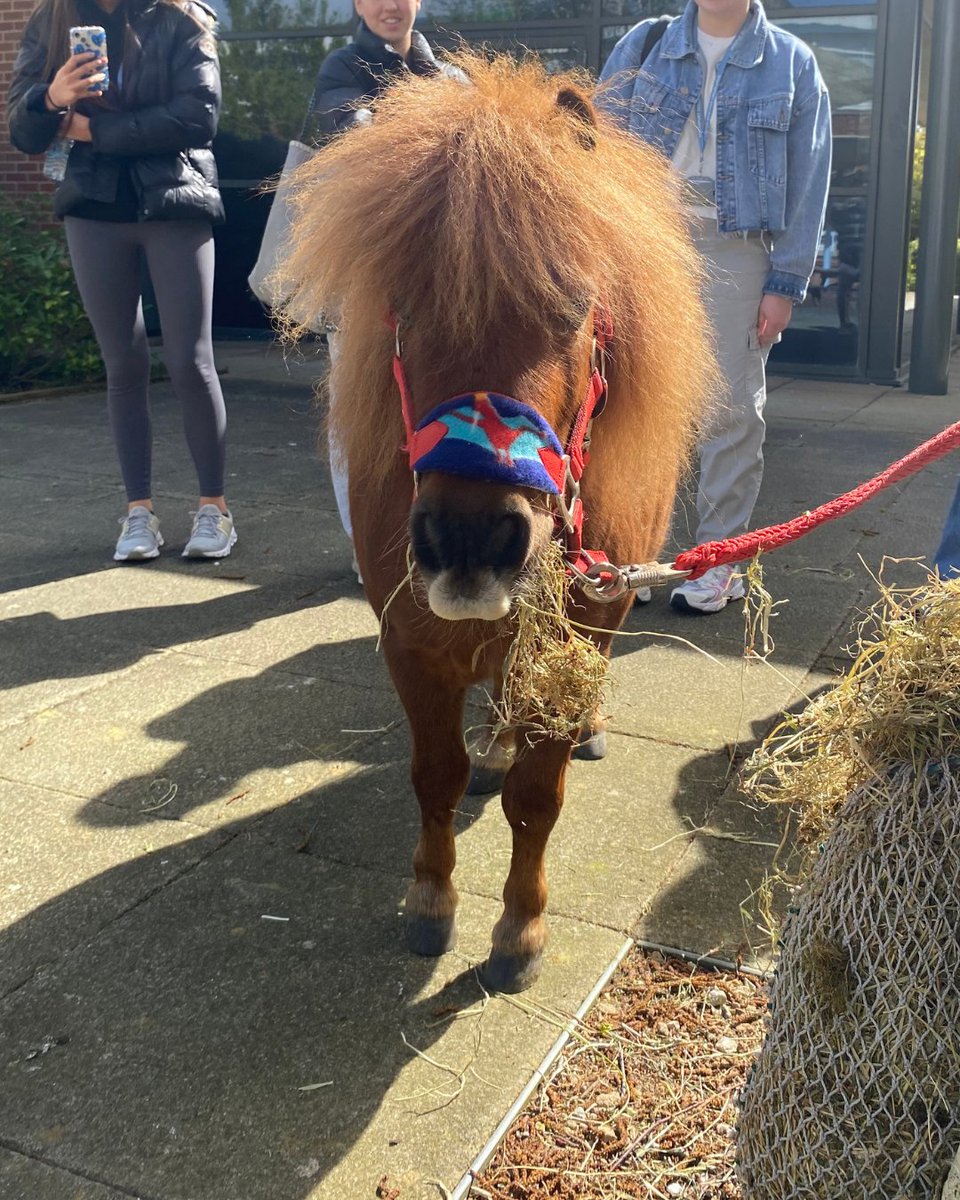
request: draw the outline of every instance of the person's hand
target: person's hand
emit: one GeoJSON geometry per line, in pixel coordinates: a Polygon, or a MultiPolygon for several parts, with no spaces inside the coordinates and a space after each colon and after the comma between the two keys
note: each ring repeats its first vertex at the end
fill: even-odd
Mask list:
{"type": "Polygon", "coordinates": [[[53,110],[70,107],[82,98],[102,95],[102,89],[90,90],[91,86],[102,83],[106,76],[101,69],[108,61],[92,52],[82,54],[71,55],[67,62],[59,69],[48,86],[46,96],[47,107],[53,110]]]}
{"type": "Polygon", "coordinates": [[[90,129],[90,119],[82,114],[72,111],[61,127],[61,136],[75,141],[88,142],[92,141],[92,135],[90,129]]]}
{"type": "Polygon", "coordinates": [[[793,312],[793,303],[788,298],[770,293],[764,293],[758,310],[757,325],[757,333],[760,346],[765,347],[778,341],[783,330],[789,325],[793,312]]]}

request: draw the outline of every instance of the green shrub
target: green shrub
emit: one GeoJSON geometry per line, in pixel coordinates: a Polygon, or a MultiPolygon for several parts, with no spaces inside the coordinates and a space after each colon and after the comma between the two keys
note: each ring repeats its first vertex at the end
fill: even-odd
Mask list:
{"type": "Polygon", "coordinates": [[[35,387],[86,383],[103,377],[103,367],[95,338],[77,292],[62,228],[49,225],[47,198],[14,198],[0,193],[0,378],[0,392],[35,387]]]}
{"type": "MultiPolygon", "coordinates": [[[[918,239],[914,238],[909,244],[908,269],[906,286],[908,291],[915,291],[916,284],[918,246],[918,239]]],[[[960,239],[957,243],[957,256],[955,273],[954,294],[960,294],[960,239]]]]}

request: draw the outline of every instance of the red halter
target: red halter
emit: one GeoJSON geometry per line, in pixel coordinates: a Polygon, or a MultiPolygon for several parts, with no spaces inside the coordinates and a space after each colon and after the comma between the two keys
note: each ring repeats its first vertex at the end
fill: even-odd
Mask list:
{"type": "MultiPolygon", "coordinates": [[[[562,445],[535,408],[511,397],[494,397],[512,406],[509,411],[526,416],[531,423],[544,428],[550,436],[543,439],[539,457],[547,476],[556,489],[555,535],[563,544],[568,565],[575,571],[585,572],[606,559],[601,553],[584,549],[582,539],[584,511],[580,495],[580,481],[589,458],[592,422],[602,411],[606,401],[605,352],[614,332],[609,314],[599,307],[595,311],[590,377],[562,455],[552,448],[562,445]]],[[[396,336],[393,372],[399,390],[406,435],[404,450],[409,456],[411,471],[447,433],[447,428],[438,429],[442,422],[442,410],[447,410],[453,401],[446,401],[431,410],[419,424],[415,424],[412,397],[403,365],[399,321],[392,315],[387,319],[396,336]]],[[[534,483],[522,473],[513,474],[501,468],[488,476],[550,492],[551,488],[534,483]]],[[[460,407],[489,407],[491,393],[475,392],[454,397],[460,407]]],[[[443,468],[451,473],[472,474],[477,472],[447,464],[443,468]]]]}

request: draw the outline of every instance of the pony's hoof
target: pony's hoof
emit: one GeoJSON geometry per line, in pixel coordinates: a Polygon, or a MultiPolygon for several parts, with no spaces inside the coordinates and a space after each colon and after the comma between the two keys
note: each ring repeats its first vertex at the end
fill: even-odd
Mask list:
{"type": "Polygon", "coordinates": [[[466,791],[466,795],[491,795],[501,791],[509,768],[502,769],[475,764],[472,768],[466,791]]]}
{"type": "Polygon", "coordinates": [[[592,734],[588,728],[581,732],[579,744],[573,750],[572,757],[579,760],[596,761],[603,759],[607,752],[607,743],[606,732],[602,730],[592,734]]]}
{"type": "Polygon", "coordinates": [[[543,954],[539,953],[531,957],[524,957],[517,955],[503,955],[493,952],[481,968],[481,980],[487,991],[511,994],[522,992],[532,986],[539,978],[542,968],[543,954]]]}
{"type": "Polygon", "coordinates": [[[407,918],[406,937],[408,948],[417,955],[428,957],[438,957],[454,949],[457,939],[455,918],[430,918],[413,916],[407,918]]]}

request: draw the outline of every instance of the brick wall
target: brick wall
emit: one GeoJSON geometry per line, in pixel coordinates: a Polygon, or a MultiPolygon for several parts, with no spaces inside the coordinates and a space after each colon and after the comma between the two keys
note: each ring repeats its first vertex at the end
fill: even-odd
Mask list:
{"type": "MultiPolygon", "coordinates": [[[[9,195],[26,195],[52,191],[52,185],[42,174],[42,156],[28,157],[16,150],[9,144],[5,115],[3,127],[0,133],[0,190],[9,195]]],[[[6,113],[6,99],[12,67],[19,47],[20,37],[36,0],[0,0],[0,105],[6,113]]]]}

